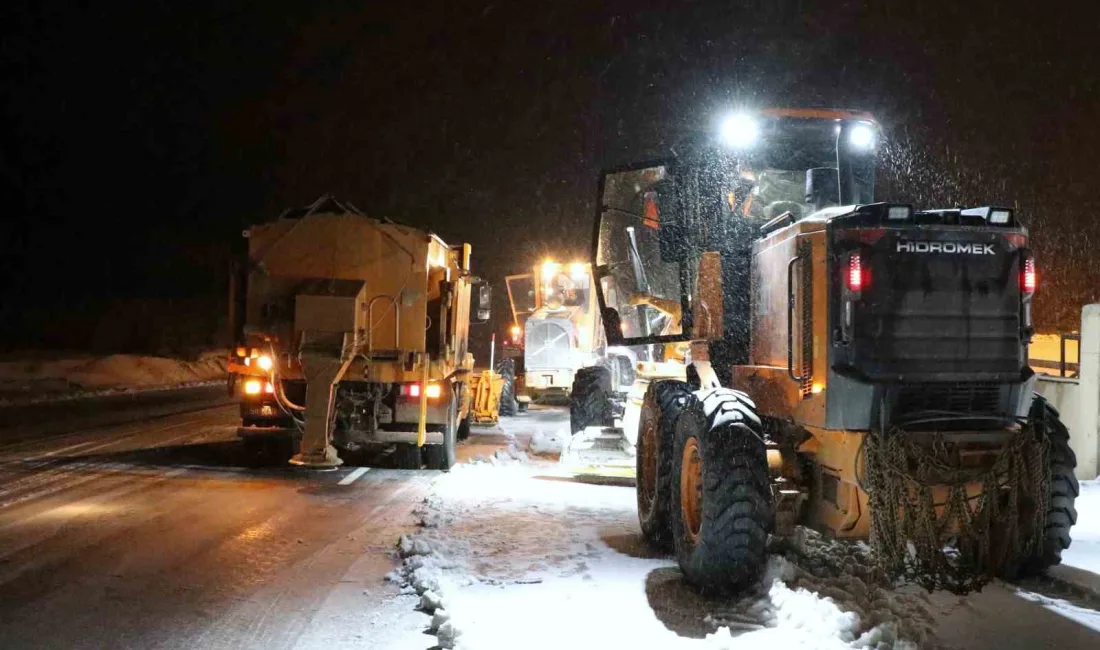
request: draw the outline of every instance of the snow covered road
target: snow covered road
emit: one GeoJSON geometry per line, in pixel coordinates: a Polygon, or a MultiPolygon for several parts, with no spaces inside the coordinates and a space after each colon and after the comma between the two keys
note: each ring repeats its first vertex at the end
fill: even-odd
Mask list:
{"type": "MultiPolygon", "coordinates": [[[[930,595],[915,587],[884,591],[864,579],[869,562],[861,545],[834,544],[808,532],[791,547],[775,549],[767,574],[757,590],[737,600],[703,599],[683,584],[673,560],[648,551],[637,527],[633,487],[580,483],[561,475],[555,463],[545,460],[509,460],[533,439],[537,447],[567,425],[567,414],[544,411],[507,421],[495,444],[512,445],[512,452],[492,455],[493,462],[463,465],[437,480],[417,513],[423,528],[402,543],[403,566],[390,577],[419,595],[441,646],[489,650],[509,648],[748,648],[977,648],[1082,648],[1100,643],[1100,615],[1087,603],[1068,603],[1045,581],[1027,585],[1027,590],[998,582],[965,599],[943,594],[930,595]]],[[[1081,519],[1082,563],[1096,557],[1087,551],[1097,540],[1090,527],[1100,525],[1100,504],[1081,519]]],[[[1084,488],[1091,497],[1100,495],[1096,485],[1084,488]]]]}

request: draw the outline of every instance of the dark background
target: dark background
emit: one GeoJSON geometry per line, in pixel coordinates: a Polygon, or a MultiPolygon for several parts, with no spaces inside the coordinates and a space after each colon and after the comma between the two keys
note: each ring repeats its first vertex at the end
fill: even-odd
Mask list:
{"type": "Polygon", "coordinates": [[[1081,303],[1100,298],[1100,270],[1089,249],[1100,229],[1094,216],[1100,164],[1097,16],[1087,3],[797,1],[625,3],[557,2],[187,2],[101,3],[77,9],[68,2],[9,0],[0,7],[3,127],[0,149],[0,347],[172,352],[215,344],[224,333],[226,267],[242,228],[332,192],[372,214],[434,229],[447,240],[473,243],[475,270],[503,289],[502,277],[550,254],[560,259],[586,256],[598,168],[658,153],[693,130],[712,129],[722,113],[738,106],[838,106],[871,110],[885,126],[883,196],[931,207],[990,203],[1014,206],[1031,228],[1042,274],[1037,306],[1041,331],[1074,330],[1081,303]]]}

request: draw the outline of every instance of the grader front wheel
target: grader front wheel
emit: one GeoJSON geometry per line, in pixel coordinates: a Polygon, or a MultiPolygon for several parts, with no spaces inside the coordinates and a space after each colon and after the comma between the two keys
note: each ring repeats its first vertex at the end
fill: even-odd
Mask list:
{"type": "Polygon", "coordinates": [[[752,403],[734,391],[719,389],[708,396],[690,398],[675,426],[671,504],[671,519],[677,561],[686,580],[704,593],[733,593],[749,587],[757,580],[765,565],[767,539],[774,526],[775,512],[765,448],[760,425],[752,403]]]}

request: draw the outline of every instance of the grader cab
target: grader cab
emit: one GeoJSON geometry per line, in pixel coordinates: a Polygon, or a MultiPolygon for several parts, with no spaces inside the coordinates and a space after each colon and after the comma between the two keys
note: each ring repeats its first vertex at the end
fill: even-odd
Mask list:
{"type": "Polygon", "coordinates": [[[686,579],[705,591],[734,591],[750,585],[762,571],[769,534],[789,534],[795,524],[809,525],[837,538],[870,540],[883,569],[933,588],[973,590],[991,576],[1038,572],[1059,561],[1075,519],[1075,460],[1057,412],[1033,393],[1034,375],[1026,363],[1036,271],[1025,228],[1010,208],[919,210],[903,204],[874,202],[876,123],[869,115],[847,111],[770,110],[729,119],[719,137],[684,147],[677,158],[614,169],[601,177],[594,266],[605,331],[611,344],[641,346],[658,360],[669,343],[691,342],[684,379],[649,377],[637,422],[625,435],[635,440],[638,507],[642,529],[653,544],[673,548],[686,579]]]}

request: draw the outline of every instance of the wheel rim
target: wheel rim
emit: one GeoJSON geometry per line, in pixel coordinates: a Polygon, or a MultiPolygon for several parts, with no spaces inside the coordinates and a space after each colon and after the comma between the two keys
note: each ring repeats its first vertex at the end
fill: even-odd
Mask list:
{"type": "Polygon", "coordinates": [[[642,457],[642,476],[638,484],[644,511],[642,516],[647,516],[651,512],[655,501],[657,488],[658,454],[657,423],[650,409],[643,406],[642,422],[640,434],[643,452],[642,457]]]}
{"type": "Polygon", "coordinates": [[[685,532],[694,544],[698,541],[702,520],[701,514],[702,492],[702,461],[697,438],[688,438],[683,450],[680,480],[681,509],[683,516],[685,532]]]}

